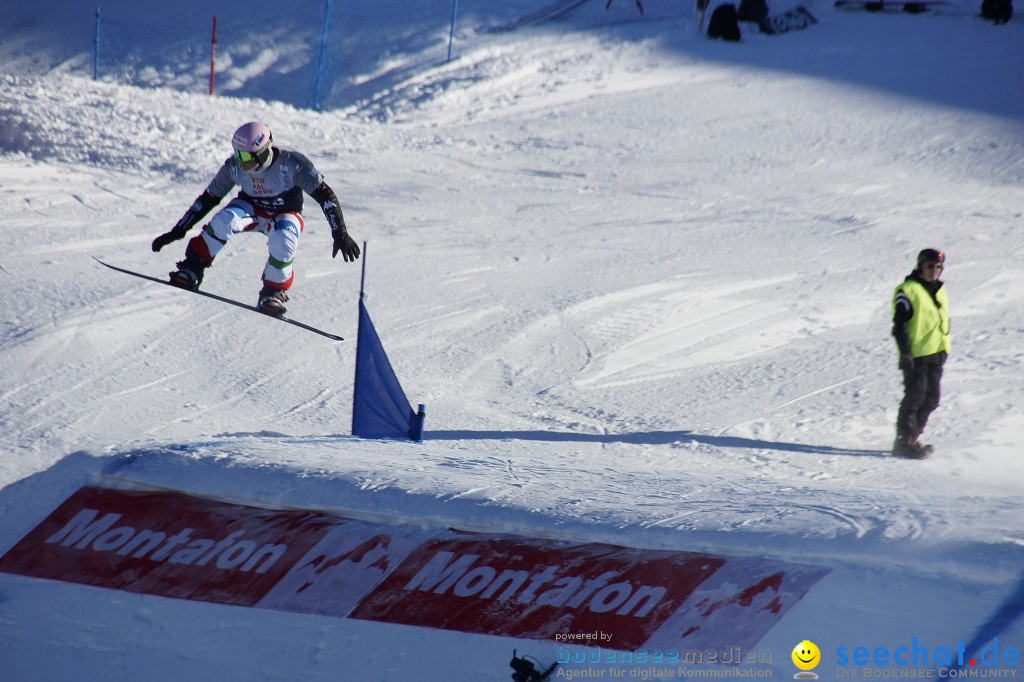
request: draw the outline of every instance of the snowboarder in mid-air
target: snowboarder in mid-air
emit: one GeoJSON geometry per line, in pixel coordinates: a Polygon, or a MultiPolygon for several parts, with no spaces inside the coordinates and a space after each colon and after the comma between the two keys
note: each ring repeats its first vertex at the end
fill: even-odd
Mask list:
{"type": "Polygon", "coordinates": [[[269,256],[263,272],[257,307],[263,312],[273,315],[283,315],[294,278],[293,266],[299,238],[304,226],[302,215],[303,191],[320,205],[332,230],[334,258],[340,252],[347,263],[360,257],[360,248],[349,234],[335,193],[307,157],[293,150],[274,146],[270,128],[263,122],[248,122],[235,131],[232,139],[233,155],[225,161],[210,184],[171,230],[157,237],[152,244],[153,251],[158,252],[166,245],[181,239],[237,185],[242,190],[204,226],[187,244],[184,258],[170,275],[170,284],[197,291],[203,280],[204,273],[232,235],[243,232],[258,232],[267,236],[269,256]]]}
{"type": "Polygon", "coordinates": [[[905,393],[898,412],[896,428],[897,434],[893,449],[893,455],[915,459],[926,458],[933,446],[921,444],[918,440],[924,429],[929,416],[940,403],[940,384],[944,364],[950,350],[949,323],[949,306],[944,284],[940,278],[944,267],[945,253],[931,248],[920,251],[916,269],[895,289],[893,297],[893,332],[899,352],[899,367],[903,375],[905,393]]]}

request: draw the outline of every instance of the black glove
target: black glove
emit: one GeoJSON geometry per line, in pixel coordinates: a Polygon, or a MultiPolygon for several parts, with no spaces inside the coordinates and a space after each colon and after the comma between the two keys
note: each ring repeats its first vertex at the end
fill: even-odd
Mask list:
{"type": "Polygon", "coordinates": [[[911,354],[907,353],[901,353],[899,360],[899,368],[905,372],[909,372],[913,370],[914,366],[914,359],[911,354]]]}
{"type": "Polygon", "coordinates": [[[345,262],[354,261],[360,257],[360,249],[354,240],[349,236],[338,200],[334,192],[325,182],[321,181],[317,188],[310,195],[318,202],[322,209],[332,231],[333,243],[332,259],[341,251],[345,262]]]}
{"type": "Polygon", "coordinates": [[[345,262],[353,262],[360,257],[360,249],[358,245],[350,236],[345,229],[339,229],[332,232],[333,238],[333,247],[332,258],[336,257],[340,250],[342,254],[345,262]]]}
{"type": "Polygon", "coordinates": [[[158,252],[165,246],[175,241],[182,239],[187,234],[187,228],[176,226],[176,227],[165,233],[157,237],[152,243],[152,249],[154,252],[158,252]]]}
{"type": "Polygon", "coordinates": [[[184,237],[191,228],[196,224],[214,207],[220,202],[223,197],[218,197],[205,190],[179,220],[175,227],[155,239],[152,244],[152,250],[157,253],[165,246],[184,237]]]}

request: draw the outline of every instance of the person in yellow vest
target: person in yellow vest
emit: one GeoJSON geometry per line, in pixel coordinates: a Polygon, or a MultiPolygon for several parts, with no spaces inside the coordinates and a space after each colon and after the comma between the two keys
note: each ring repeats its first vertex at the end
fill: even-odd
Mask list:
{"type": "Polygon", "coordinates": [[[896,438],[893,449],[893,455],[916,459],[927,457],[932,452],[932,446],[921,444],[919,440],[929,417],[940,403],[940,385],[944,364],[950,350],[950,326],[948,301],[945,286],[940,277],[944,269],[945,255],[942,251],[929,248],[921,251],[918,256],[916,269],[895,289],[893,297],[893,332],[899,351],[899,364],[904,380],[904,394],[897,417],[896,438]]]}

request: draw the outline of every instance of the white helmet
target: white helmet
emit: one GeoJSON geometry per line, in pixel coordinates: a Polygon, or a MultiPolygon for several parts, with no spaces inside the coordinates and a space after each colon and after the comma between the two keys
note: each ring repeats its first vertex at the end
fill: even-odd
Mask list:
{"type": "Polygon", "coordinates": [[[234,158],[240,163],[249,163],[256,160],[257,165],[248,172],[256,172],[264,169],[272,160],[272,135],[270,129],[265,123],[254,121],[245,124],[236,130],[232,138],[232,144],[234,151],[234,158]]]}

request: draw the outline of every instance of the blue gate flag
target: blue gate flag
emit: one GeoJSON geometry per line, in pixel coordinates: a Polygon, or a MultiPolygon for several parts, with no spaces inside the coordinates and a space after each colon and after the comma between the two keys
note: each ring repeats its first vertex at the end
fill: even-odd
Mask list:
{"type": "Polygon", "coordinates": [[[356,356],[354,397],[352,417],[352,434],[362,438],[383,439],[401,439],[422,440],[424,413],[422,405],[418,412],[413,411],[393,370],[361,296],[359,300],[359,315],[356,356]]]}

